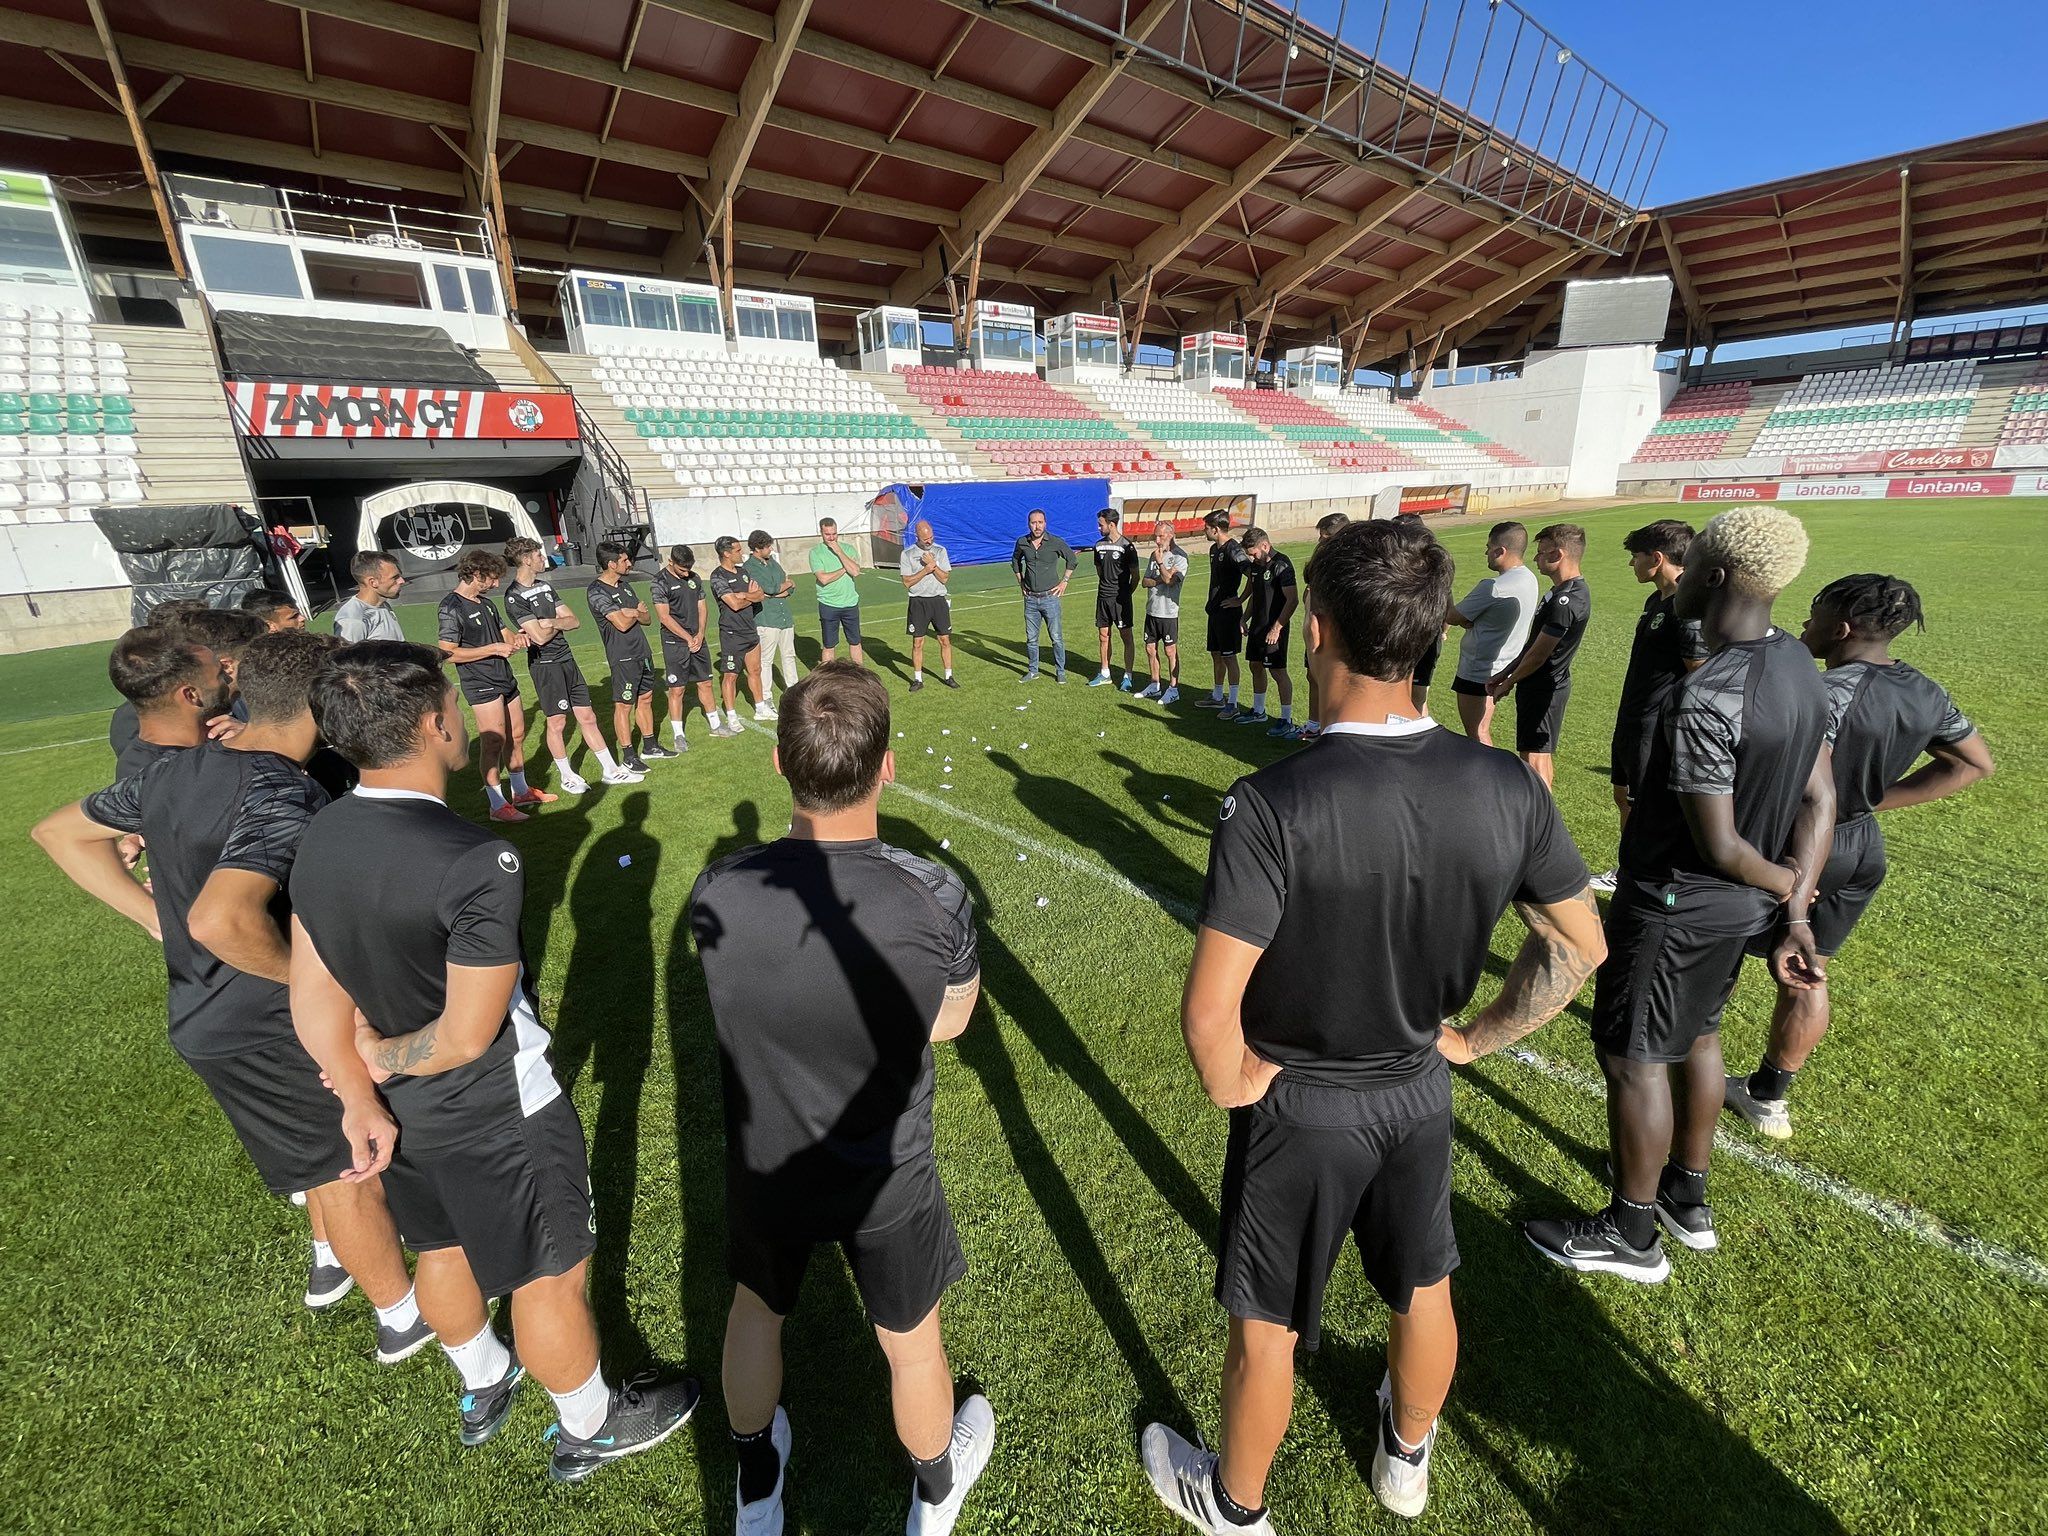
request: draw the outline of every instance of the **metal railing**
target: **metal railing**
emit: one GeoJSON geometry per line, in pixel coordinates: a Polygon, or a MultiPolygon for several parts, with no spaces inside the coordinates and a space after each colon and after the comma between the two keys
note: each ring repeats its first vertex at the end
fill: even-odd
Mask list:
{"type": "Polygon", "coordinates": [[[651,524],[651,507],[645,490],[635,484],[629,464],[594,418],[576,400],[575,409],[587,459],[595,468],[593,482],[597,490],[596,504],[587,509],[584,521],[595,541],[611,529],[651,524]]]}
{"type": "Polygon", "coordinates": [[[490,259],[495,254],[487,222],[474,216],[183,174],[165,176],[165,188],[179,223],[254,233],[342,241],[378,248],[438,252],[490,259]]]}
{"type": "Polygon", "coordinates": [[[1233,96],[1287,121],[1297,136],[1313,136],[1346,156],[1395,163],[1419,178],[1516,220],[1600,250],[1618,251],[1622,218],[1644,203],[1667,135],[1666,125],[1511,0],[1290,0],[1189,0],[1177,26],[1170,20],[1141,41],[1128,35],[1134,0],[1017,0],[1018,4],[1191,79],[1216,97],[1233,96]]]}

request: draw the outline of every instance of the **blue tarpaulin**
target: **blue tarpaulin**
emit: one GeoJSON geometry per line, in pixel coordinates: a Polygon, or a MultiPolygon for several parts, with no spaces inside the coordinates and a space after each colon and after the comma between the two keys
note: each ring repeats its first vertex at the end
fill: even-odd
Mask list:
{"type": "Polygon", "coordinates": [[[897,484],[883,492],[876,510],[892,525],[899,507],[904,523],[885,531],[910,543],[909,529],[920,519],[932,522],[937,542],[944,545],[955,566],[1009,561],[1016,540],[1026,532],[1029,513],[1034,509],[1045,511],[1049,532],[1062,538],[1079,553],[1094,544],[1097,534],[1096,513],[1111,504],[1107,479],[1063,479],[1030,481],[996,481],[925,485],[921,495],[910,486],[897,484]]]}

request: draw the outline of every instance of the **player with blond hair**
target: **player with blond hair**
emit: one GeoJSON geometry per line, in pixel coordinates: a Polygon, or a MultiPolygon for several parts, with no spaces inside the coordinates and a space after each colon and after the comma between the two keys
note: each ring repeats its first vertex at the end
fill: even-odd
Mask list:
{"type": "Polygon", "coordinates": [[[1804,645],[1771,623],[1772,600],[1803,568],[1809,543],[1800,521],[1776,506],[1761,503],[1722,513],[1692,542],[1673,603],[1677,620],[1699,619],[1709,658],[1680,683],[1623,834],[1616,891],[1605,922],[1608,957],[1597,973],[1591,1034],[1607,1083],[1613,1193],[1609,1205],[1588,1216],[1527,1222],[1524,1233],[1543,1255],[1566,1267],[1658,1284],[1670,1273],[1657,1226],[1696,1252],[1719,1244],[1707,1195],[1708,1161],[1727,1086],[1718,1026],[1750,940],[1781,926],[1786,935],[1772,962],[1782,984],[1804,989],[1825,979],[1808,914],[1831,841],[1835,805],[1827,692],[1804,645]]]}

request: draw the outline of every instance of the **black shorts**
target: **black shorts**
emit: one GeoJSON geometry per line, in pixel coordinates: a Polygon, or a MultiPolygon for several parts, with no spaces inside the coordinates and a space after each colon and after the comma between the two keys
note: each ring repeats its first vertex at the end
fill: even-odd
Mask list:
{"type": "Polygon", "coordinates": [[[218,1103],[267,1188],[274,1194],[286,1195],[331,1183],[352,1166],[352,1154],[341,1128],[341,1101],[320,1082],[319,1068],[295,1037],[229,1056],[184,1058],[218,1103]]]}
{"type": "Polygon", "coordinates": [[[848,645],[862,645],[859,607],[836,607],[820,604],[819,609],[822,648],[829,652],[838,644],[842,630],[848,645]]]}
{"type": "Polygon", "coordinates": [[[1098,589],[1095,611],[1095,624],[1098,629],[1105,628],[1129,629],[1133,627],[1133,600],[1131,592],[1112,589],[1098,589]]]}
{"type": "Polygon", "coordinates": [[[420,1252],[460,1246],[485,1298],[504,1296],[533,1280],[564,1274],[595,1251],[595,1223],[583,1129],[567,1093],[562,1093],[544,1107],[455,1145],[411,1151],[402,1132],[398,1152],[383,1177],[386,1200],[405,1246],[420,1252]]]}
{"type": "Polygon", "coordinates": [[[1179,616],[1157,616],[1147,613],[1144,622],[1144,638],[1148,644],[1178,645],[1179,616]]]}
{"type": "Polygon", "coordinates": [[[727,1169],[727,1266],[732,1279],[755,1293],[778,1316],[793,1314],[813,1247],[834,1243],[844,1252],[871,1323],[894,1333],[910,1332],[932,1312],[948,1287],[966,1275],[968,1269],[935,1164],[926,1160],[889,1173],[874,1199],[858,1202],[861,1213],[840,1223],[792,1212],[739,1171],[727,1169]]]}
{"type": "MultiPolygon", "coordinates": [[[[1837,954],[1886,879],[1888,864],[1883,836],[1875,817],[1867,814],[1836,825],[1830,853],[1819,880],[1816,898],[1809,914],[1815,946],[1824,957],[1837,954]]],[[[1784,934],[1784,922],[1780,915],[1768,931],[1752,940],[1749,953],[1766,957],[1784,934]]]]}
{"type": "Polygon", "coordinates": [[[1285,670],[1289,638],[1289,631],[1283,625],[1277,644],[1268,646],[1263,638],[1272,625],[1258,626],[1247,632],[1245,642],[1245,658],[1249,663],[1274,671],[1285,670]]]}
{"type": "Polygon", "coordinates": [[[652,657],[637,656],[629,658],[608,658],[610,691],[614,705],[630,704],[647,693],[651,685],[652,657]]]}
{"type": "Polygon", "coordinates": [[[1515,696],[1517,706],[1516,751],[1525,754],[1554,754],[1561,739],[1562,726],[1571,691],[1569,679],[1559,686],[1545,677],[1527,679],[1516,687],[1515,696]]]}
{"type": "Polygon", "coordinates": [[[738,676],[745,675],[747,657],[759,650],[758,640],[756,643],[737,649],[721,649],[717,668],[721,674],[738,676]]]}
{"type": "Polygon", "coordinates": [[[576,661],[571,657],[556,661],[534,660],[530,666],[531,680],[535,689],[540,707],[547,716],[557,717],[568,715],[573,709],[590,707],[591,700],[587,685],[576,661]]]}
{"type": "Polygon", "coordinates": [[[1356,1244],[1368,1280],[1393,1311],[1406,1313],[1414,1292],[1446,1277],[1459,1263],[1450,1210],[1452,1111],[1448,1066],[1439,1060],[1409,1081],[1364,1091],[1280,1076],[1258,1104],[1232,1111],[1222,1188],[1221,1240],[1214,1296],[1232,1317],[1273,1323],[1298,1333],[1306,1349],[1318,1348],[1323,1295],[1347,1236],[1356,1244]]]}
{"type": "Polygon", "coordinates": [[[1684,1060],[1699,1037],[1717,1031],[1750,942],[1768,927],[1776,907],[1763,891],[1694,879],[1652,887],[1623,874],[1604,921],[1609,954],[1596,974],[1591,1031],[1593,1044],[1608,1055],[1635,1061],[1672,1063],[1684,1060]]]}
{"type": "Polygon", "coordinates": [[[1639,798],[1645,787],[1656,733],[1654,724],[1645,726],[1632,723],[1629,729],[1623,730],[1618,726],[1610,745],[1610,780],[1612,784],[1624,787],[1631,802],[1639,798]]]}
{"type": "Polygon", "coordinates": [[[1453,676],[1452,689],[1455,694],[1471,696],[1486,696],[1489,692],[1488,682],[1482,681],[1473,681],[1460,676],[1453,676]]]}
{"type": "Polygon", "coordinates": [[[941,596],[911,596],[908,600],[906,628],[908,634],[914,637],[930,634],[944,637],[950,635],[950,603],[948,598],[941,596]]]}
{"type": "Polygon", "coordinates": [[[1241,610],[1237,608],[1210,610],[1207,615],[1205,649],[1209,654],[1234,656],[1240,654],[1244,641],[1241,610]]]}
{"type": "Polygon", "coordinates": [[[711,660],[708,646],[701,646],[693,651],[683,644],[669,644],[665,642],[663,654],[666,685],[670,687],[678,687],[695,682],[709,681],[712,674],[711,660]]]}
{"type": "Polygon", "coordinates": [[[517,703],[521,697],[508,667],[480,671],[476,666],[458,666],[456,670],[458,682],[463,698],[473,706],[503,701],[517,703]]]}
{"type": "Polygon", "coordinates": [[[1426,688],[1430,685],[1442,650],[1443,638],[1439,636],[1422,658],[1415,668],[1412,679],[1415,686],[1426,688]]]}

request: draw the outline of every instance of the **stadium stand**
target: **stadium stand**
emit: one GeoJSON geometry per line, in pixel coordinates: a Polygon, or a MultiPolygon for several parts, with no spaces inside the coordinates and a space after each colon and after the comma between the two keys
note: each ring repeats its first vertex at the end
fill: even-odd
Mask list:
{"type": "Polygon", "coordinates": [[[1721,457],[1730,437],[1750,404],[1751,382],[1746,380],[1689,386],[1675,394],[1633,458],[1640,463],[1709,460],[1721,457]]]}
{"type": "Polygon", "coordinates": [[[916,400],[943,418],[1006,475],[1038,478],[1107,476],[1122,479],[1182,478],[1182,472],[1172,461],[1157,454],[1078,399],[1032,375],[924,366],[897,370],[916,400]]]}
{"type": "Polygon", "coordinates": [[[138,460],[126,350],[120,342],[98,338],[85,310],[69,307],[0,305],[0,523],[88,522],[94,505],[142,502],[145,494],[138,460]]]}
{"type": "Polygon", "coordinates": [[[966,477],[958,460],[861,376],[818,361],[659,354],[646,355],[613,352],[587,360],[591,385],[616,409],[624,430],[657,458],[665,477],[690,496],[872,491],[891,482],[966,477]]]}
{"type": "Polygon", "coordinates": [[[1218,388],[1214,395],[1332,469],[1371,473],[1427,468],[1425,462],[1381,441],[1316,402],[1294,395],[1268,390],[1218,388]]]}
{"type": "Polygon", "coordinates": [[[316,380],[412,388],[433,387],[496,390],[500,384],[469,349],[458,344],[439,326],[410,324],[363,324],[350,320],[226,310],[217,315],[216,329],[227,374],[243,380],[316,380]]]}
{"type": "Polygon", "coordinates": [[[1977,390],[1976,363],[1968,359],[1807,375],[1781,399],[1748,450],[1756,456],[1954,446],[1971,411],[1977,390]]]}
{"type": "Polygon", "coordinates": [[[1998,440],[1999,446],[2027,446],[2048,445],[2048,362],[2036,365],[2015,388],[1998,440]]]}
{"type": "Polygon", "coordinates": [[[1319,460],[1300,453],[1206,392],[1164,380],[1131,378],[1080,386],[1108,411],[1160,444],[1182,465],[1223,476],[1326,474],[1328,467],[1319,460]]]}
{"type": "Polygon", "coordinates": [[[1457,471],[1492,468],[1499,466],[1525,467],[1532,461],[1422,402],[1396,402],[1371,391],[1322,397],[1322,403],[1333,413],[1363,428],[1369,437],[1403,453],[1425,467],[1457,471]]]}

